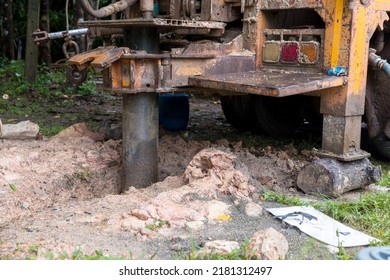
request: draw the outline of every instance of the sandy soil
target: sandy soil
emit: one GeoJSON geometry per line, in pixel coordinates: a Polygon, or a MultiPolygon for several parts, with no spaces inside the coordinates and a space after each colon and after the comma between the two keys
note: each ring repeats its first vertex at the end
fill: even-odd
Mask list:
{"type": "MultiPolygon", "coordinates": [[[[200,246],[206,241],[220,239],[242,242],[249,239],[258,230],[271,226],[284,233],[284,228],[265,211],[261,214],[252,214],[251,209],[258,207],[263,208],[268,205],[260,199],[262,190],[266,189],[289,193],[299,193],[295,184],[296,173],[313,158],[310,151],[296,149],[292,144],[277,148],[266,146],[243,147],[242,141],[227,140],[227,136],[235,135],[238,140],[240,135],[226,123],[217,100],[193,98],[191,102],[191,117],[188,131],[175,133],[161,130],[159,144],[159,182],[144,189],[133,188],[121,193],[121,140],[96,141],[87,136],[71,133],[67,135],[28,141],[0,140],[0,258],[21,258],[36,257],[40,258],[70,256],[78,247],[88,255],[99,249],[107,255],[141,259],[171,259],[191,250],[192,245],[200,246]],[[213,133],[213,140],[203,141],[198,139],[207,139],[213,133]]],[[[311,252],[304,247],[311,242],[307,237],[291,230],[286,236],[290,247],[288,259],[315,258],[333,258],[323,251],[311,252]]]]}

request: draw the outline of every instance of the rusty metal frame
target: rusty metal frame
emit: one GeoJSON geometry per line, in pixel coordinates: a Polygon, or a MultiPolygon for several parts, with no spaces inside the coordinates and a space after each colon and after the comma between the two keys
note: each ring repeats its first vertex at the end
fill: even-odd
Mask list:
{"type": "MultiPolygon", "coordinates": [[[[323,140],[320,154],[347,161],[359,159],[369,155],[360,149],[360,128],[364,107],[369,41],[377,26],[383,28],[383,22],[388,19],[386,11],[390,10],[390,0],[292,0],[288,1],[280,0],[227,0],[223,1],[232,6],[240,6],[243,13],[243,28],[239,43],[232,41],[230,45],[216,44],[211,42],[204,44],[191,43],[185,48],[173,49],[169,52],[152,55],[141,51],[119,50],[112,49],[98,55],[88,54],[71,59],[71,63],[80,69],[85,69],[89,64],[97,68],[105,69],[105,85],[109,87],[117,94],[130,94],[150,92],[162,92],[180,90],[184,87],[188,90],[195,90],[204,87],[213,91],[259,94],[280,97],[296,94],[306,94],[314,91],[321,96],[321,112],[324,116],[323,140]],[[324,35],[321,33],[321,46],[323,53],[321,67],[311,67],[289,68],[290,74],[277,69],[278,73],[265,72],[271,67],[262,61],[262,50],[266,33],[273,29],[272,18],[272,11],[289,9],[310,9],[318,13],[325,25],[324,35]],[[349,74],[345,77],[327,77],[327,70],[336,66],[346,66],[349,74]],[[226,74],[233,72],[244,72],[240,74],[226,74]],[[291,83],[279,81],[291,79],[291,83]]],[[[180,12],[172,8],[169,13],[176,13],[173,19],[161,18],[134,18],[121,20],[92,21],[80,23],[85,27],[97,27],[102,26],[111,28],[150,27],[187,34],[206,34],[210,36],[219,36],[225,32],[226,23],[215,21],[212,14],[204,14],[202,20],[183,18],[180,12]]],[[[222,0],[213,0],[209,5],[217,5],[222,0]]],[[[180,1],[171,1],[171,5],[178,5],[180,1]]],[[[284,28],[283,32],[293,32],[284,28]]],[[[211,8],[205,5],[203,9],[211,8]]]]}

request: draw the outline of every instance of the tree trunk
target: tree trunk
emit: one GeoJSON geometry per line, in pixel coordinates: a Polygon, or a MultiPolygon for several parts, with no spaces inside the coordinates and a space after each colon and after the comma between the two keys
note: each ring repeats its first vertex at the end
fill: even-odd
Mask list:
{"type": "MultiPolygon", "coordinates": [[[[50,26],[49,15],[50,9],[49,4],[49,0],[41,0],[40,13],[40,22],[39,27],[40,25],[40,30],[50,32],[50,26]]],[[[50,41],[46,44],[43,44],[39,45],[39,62],[48,65],[52,64],[51,63],[51,62],[50,41]]]]}
{"type": "MultiPolygon", "coordinates": [[[[73,17],[72,24],[74,28],[77,28],[77,25],[80,19],[84,19],[84,12],[80,4],[79,5],[79,1],[76,1],[74,4],[73,13],[73,17]]],[[[78,41],[80,53],[85,52],[87,49],[88,41],[88,37],[84,35],[81,35],[79,41],[78,41]]]]}
{"type": "MultiPolygon", "coordinates": [[[[0,54],[2,57],[4,53],[5,55],[4,32],[4,25],[3,21],[0,21],[0,46],[1,46],[0,50],[0,54]]],[[[4,17],[4,0],[0,0],[0,18],[3,19],[4,17]]]]}
{"type": "Polygon", "coordinates": [[[349,162],[341,162],[333,159],[323,158],[306,165],[300,172],[297,178],[297,186],[306,193],[311,194],[318,194],[333,197],[335,197],[352,190],[365,187],[379,180],[381,175],[380,169],[372,164],[367,158],[360,160],[349,162]]]}
{"type": "Polygon", "coordinates": [[[5,55],[8,59],[12,60],[16,58],[15,48],[14,33],[13,15],[12,8],[12,0],[4,0],[4,4],[3,8],[4,12],[3,26],[4,46],[4,51],[5,55]]]}
{"type": "Polygon", "coordinates": [[[25,76],[28,82],[30,83],[34,82],[36,75],[37,71],[38,59],[38,47],[34,44],[33,39],[31,35],[35,30],[39,28],[40,0],[29,0],[28,3],[27,27],[26,34],[26,41],[25,62],[26,60],[25,69],[25,76]]]}

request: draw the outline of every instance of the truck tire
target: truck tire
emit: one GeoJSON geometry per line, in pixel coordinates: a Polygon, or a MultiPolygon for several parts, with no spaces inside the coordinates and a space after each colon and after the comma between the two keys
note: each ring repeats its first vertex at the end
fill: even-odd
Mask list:
{"type": "Polygon", "coordinates": [[[254,101],[255,111],[258,122],[265,132],[274,137],[281,137],[290,135],[300,126],[303,120],[301,110],[302,108],[299,96],[293,96],[280,98],[265,96],[255,96],[254,101]]]}
{"type": "Polygon", "coordinates": [[[380,134],[371,139],[370,140],[370,145],[371,153],[376,157],[381,160],[390,161],[390,140],[384,133],[380,133],[380,134]]]}
{"type": "Polygon", "coordinates": [[[240,132],[250,131],[256,134],[261,134],[263,130],[261,126],[258,124],[257,119],[255,115],[255,108],[253,102],[253,95],[231,95],[227,96],[220,96],[221,106],[224,114],[228,122],[236,129],[240,132]]]}
{"type": "Polygon", "coordinates": [[[381,71],[373,70],[369,68],[368,70],[367,79],[365,107],[365,113],[364,118],[367,124],[367,131],[368,137],[367,150],[375,157],[382,160],[390,161],[390,140],[388,136],[386,136],[386,126],[390,121],[390,96],[388,90],[390,86],[390,77],[385,72],[381,71]]]}

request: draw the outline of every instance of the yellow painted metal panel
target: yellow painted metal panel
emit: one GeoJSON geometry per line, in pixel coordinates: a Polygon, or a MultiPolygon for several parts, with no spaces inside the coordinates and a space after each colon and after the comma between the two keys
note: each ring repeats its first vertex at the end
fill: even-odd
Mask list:
{"type": "Polygon", "coordinates": [[[335,67],[338,66],[338,62],[340,45],[342,26],[342,21],[344,4],[344,0],[336,0],[334,15],[333,37],[332,43],[331,62],[331,67],[335,67]]]}

